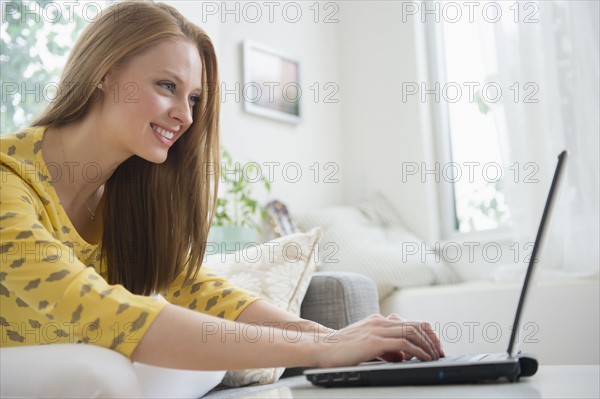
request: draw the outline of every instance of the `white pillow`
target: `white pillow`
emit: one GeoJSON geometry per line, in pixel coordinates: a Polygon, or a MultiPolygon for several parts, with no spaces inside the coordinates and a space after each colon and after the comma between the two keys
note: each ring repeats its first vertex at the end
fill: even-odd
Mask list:
{"type": "Polygon", "coordinates": [[[371,220],[355,206],[337,206],[300,215],[296,219],[301,229],[307,229],[318,225],[324,231],[319,256],[318,269],[325,271],[348,271],[366,275],[372,279],[378,288],[380,301],[398,288],[449,283],[456,281],[453,270],[438,256],[430,255],[422,259],[425,250],[432,250],[426,243],[401,226],[384,227],[371,220]],[[416,250],[415,254],[409,255],[416,250]]]}
{"type": "MultiPolygon", "coordinates": [[[[261,245],[250,247],[235,253],[219,254],[207,256],[206,265],[219,275],[224,277],[236,285],[264,298],[282,309],[299,316],[301,305],[316,267],[315,258],[321,235],[321,229],[315,228],[306,233],[298,233],[282,237],[261,245]]],[[[239,370],[228,371],[223,380],[223,384],[232,387],[236,387],[254,384],[267,384],[276,382],[284,371],[284,367],[274,368],[239,370]]]]}
{"type": "Polygon", "coordinates": [[[403,226],[404,224],[399,214],[388,198],[381,192],[377,192],[357,203],[357,208],[371,221],[379,225],[384,227],[403,226]]]}

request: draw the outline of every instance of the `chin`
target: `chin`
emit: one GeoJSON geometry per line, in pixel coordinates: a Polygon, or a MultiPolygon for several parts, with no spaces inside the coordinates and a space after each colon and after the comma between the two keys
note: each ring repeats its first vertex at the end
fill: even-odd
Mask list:
{"type": "Polygon", "coordinates": [[[156,164],[160,164],[164,163],[167,159],[168,152],[161,152],[161,153],[147,154],[140,154],[139,156],[143,159],[149,162],[156,164]]]}

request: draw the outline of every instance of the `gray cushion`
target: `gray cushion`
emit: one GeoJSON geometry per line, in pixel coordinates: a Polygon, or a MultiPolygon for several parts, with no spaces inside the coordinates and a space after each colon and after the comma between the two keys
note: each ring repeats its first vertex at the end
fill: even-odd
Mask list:
{"type": "Polygon", "coordinates": [[[319,272],[314,274],[301,307],[301,318],[314,321],[334,329],[340,329],[364,318],[374,313],[379,313],[379,303],[377,289],[373,281],[369,278],[363,275],[347,272],[319,272]]]}

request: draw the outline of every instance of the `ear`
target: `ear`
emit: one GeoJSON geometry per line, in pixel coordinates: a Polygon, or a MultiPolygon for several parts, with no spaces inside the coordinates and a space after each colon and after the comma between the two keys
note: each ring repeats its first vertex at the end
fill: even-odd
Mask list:
{"type": "Polygon", "coordinates": [[[104,87],[106,80],[106,74],[96,86],[97,89],[102,90],[103,86],[104,87]]]}
{"type": "Polygon", "coordinates": [[[105,73],[100,82],[101,83],[105,86],[109,86],[114,82],[116,75],[116,70],[115,66],[113,66],[105,73]]]}

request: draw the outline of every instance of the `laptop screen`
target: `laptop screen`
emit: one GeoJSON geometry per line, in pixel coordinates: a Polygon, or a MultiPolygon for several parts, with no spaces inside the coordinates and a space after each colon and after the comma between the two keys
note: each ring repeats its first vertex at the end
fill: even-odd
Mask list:
{"type": "Polygon", "coordinates": [[[558,155],[558,161],[544,209],[541,221],[538,230],[534,246],[526,274],[517,308],[509,345],[507,351],[509,355],[513,357],[518,354],[517,347],[518,347],[517,336],[520,326],[520,319],[523,312],[530,283],[533,273],[535,264],[539,261],[538,257],[552,213],[556,203],[560,185],[563,177],[566,161],[569,153],[565,150],[558,155]]]}

